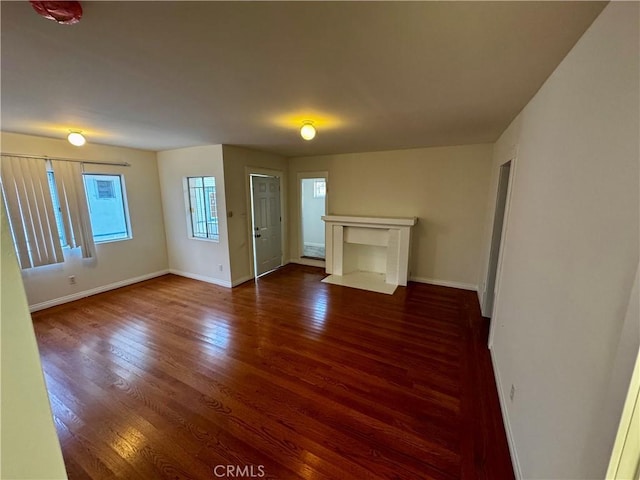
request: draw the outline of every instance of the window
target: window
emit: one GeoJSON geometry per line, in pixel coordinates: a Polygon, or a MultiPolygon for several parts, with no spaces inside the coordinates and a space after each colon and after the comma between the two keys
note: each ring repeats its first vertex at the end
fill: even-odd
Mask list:
{"type": "Polygon", "coordinates": [[[98,243],[132,238],[131,237],[122,175],[96,174],[83,174],[85,189],[87,198],[94,241],[98,243]]]}
{"type": "Polygon", "coordinates": [[[316,179],[314,180],[314,184],[313,197],[316,198],[324,198],[326,195],[326,181],[323,179],[316,179]]]}
{"type": "Polygon", "coordinates": [[[96,180],[96,186],[98,194],[98,198],[103,199],[111,198],[115,198],[114,186],[114,182],[111,180],[96,180]]]}
{"type": "Polygon", "coordinates": [[[219,236],[217,206],[216,198],[215,177],[207,176],[201,177],[187,177],[186,180],[188,192],[188,207],[190,214],[190,234],[192,238],[197,238],[214,240],[219,241],[219,236]]]}
{"type": "Polygon", "coordinates": [[[11,234],[21,269],[27,269],[64,262],[63,246],[72,249],[79,248],[83,259],[96,257],[95,243],[127,239],[131,239],[131,230],[127,207],[124,176],[115,174],[82,174],[83,162],[63,159],[50,159],[19,155],[2,155],[2,178],[0,185],[5,202],[11,234]]]}
{"type": "Polygon", "coordinates": [[[58,231],[61,246],[67,246],[68,243],[65,237],[65,231],[62,218],[62,210],[60,204],[56,187],[54,173],[51,171],[47,171],[48,181],[54,212],[55,219],[58,231]]]}

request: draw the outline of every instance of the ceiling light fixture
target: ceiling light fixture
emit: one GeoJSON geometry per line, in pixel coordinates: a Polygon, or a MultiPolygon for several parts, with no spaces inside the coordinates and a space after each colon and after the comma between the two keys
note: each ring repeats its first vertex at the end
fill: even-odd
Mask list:
{"type": "Polygon", "coordinates": [[[311,121],[305,121],[302,126],[300,130],[300,134],[303,139],[308,141],[313,139],[316,135],[316,130],[311,121]]]}
{"type": "Polygon", "coordinates": [[[82,133],[78,131],[71,131],[68,135],[67,140],[68,138],[69,144],[70,143],[75,146],[83,146],[86,142],[86,140],[82,133]]]}

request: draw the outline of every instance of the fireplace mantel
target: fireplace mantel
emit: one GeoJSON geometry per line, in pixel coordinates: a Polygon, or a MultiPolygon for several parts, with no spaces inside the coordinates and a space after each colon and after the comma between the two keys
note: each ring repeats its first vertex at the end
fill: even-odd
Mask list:
{"type": "Polygon", "coordinates": [[[373,228],[392,228],[402,226],[410,227],[417,223],[417,217],[382,217],[360,216],[334,215],[328,215],[321,218],[326,223],[331,223],[343,225],[371,226],[373,228]]]}
{"type": "Polygon", "coordinates": [[[398,285],[407,285],[411,235],[411,229],[417,222],[417,217],[379,217],[336,215],[328,215],[321,218],[325,221],[326,243],[326,272],[332,275],[324,280],[326,282],[392,294],[398,285]],[[354,245],[363,245],[371,248],[352,253],[354,245]],[[378,257],[369,261],[364,257],[368,254],[378,257]],[[363,262],[368,268],[363,269],[363,262]],[[385,257],[380,261],[381,254],[385,257]]]}

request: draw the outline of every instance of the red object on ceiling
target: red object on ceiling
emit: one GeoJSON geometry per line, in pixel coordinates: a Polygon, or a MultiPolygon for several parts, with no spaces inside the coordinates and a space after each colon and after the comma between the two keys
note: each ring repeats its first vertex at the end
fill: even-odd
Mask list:
{"type": "Polygon", "coordinates": [[[79,1],[42,1],[30,0],[31,5],[38,14],[48,19],[53,20],[60,24],[71,25],[79,22],[82,16],[82,7],[79,1]]]}

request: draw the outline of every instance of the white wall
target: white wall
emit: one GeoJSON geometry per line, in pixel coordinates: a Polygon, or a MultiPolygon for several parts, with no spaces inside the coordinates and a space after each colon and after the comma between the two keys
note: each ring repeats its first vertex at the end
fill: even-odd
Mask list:
{"type": "Polygon", "coordinates": [[[158,152],[158,163],[167,240],[167,246],[170,270],[174,273],[229,287],[231,286],[231,269],[229,257],[229,243],[226,217],[225,184],[221,144],[209,146],[194,147],[158,152]],[[216,198],[219,217],[219,242],[189,238],[189,214],[185,199],[184,179],[189,176],[214,176],[216,183],[216,198]]]}
{"type": "MultiPolygon", "coordinates": [[[[297,192],[297,173],[308,171],[329,171],[328,214],[385,216],[418,216],[419,221],[414,230],[411,266],[411,279],[475,289],[479,272],[482,235],[486,213],[486,199],[490,183],[492,145],[479,145],[427,148],[379,152],[290,158],[290,192],[297,192]]],[[[290,203],[290,240],[292,259],[299,258],[299,199],[295,198],[290,203]]]]}
{"type": "Polygon", "coordinates": [[[1,371],[2,385],[0,402],[1,432],[0,479],[62,479],[67,477],[44,382],[38,350],[19,269],[7,223],[3,201],[0,194],[1,239],[0,256],[1,279],[0,286],[0,315],[1,319],[0,348],[2,354],[1,371]]]}
{"type": "Polygon", "coordinates": [[[226,186],[226,202],[228,213],[232,215],[227,218],[228,222],[232,284],[236,285],[253,277],[252,262],[251,212],[247,184],[248,171],[260,172],[273,171],[279,171],[284,174],[281,180],[282,200],[283,247],[285,263],[289,256],[289,251],[287,233],[288,218],[287,213],[287,160],[283,157],[273,154],[239,147],[224,145],[223,149],[225,182],[226,186]]]}
{"type": "Polygon", "coordinates": [[[116,167],[97,165],[85,165],[85,171],[97,173],[112,173],[124,175],[133,239],[96,245],[96,259],[82,259],[78,249],[65,250],[65,263],[23,270],[23,279],[28,300],[33,309],[42,308],[135,281],[166,273],[168,266],[156,155],[152,152],[125,148],[88,144],[80,148],[72,146],[65,140],[54,139],[2,132],[1,139],[3,152],[54,156],[79,159],[113,162],[128,162],[132,167],[116,167]],[[67,278],[71,275],[76,276],[76,285],[70,285],[67,278]]]}
{"type": "MultiPolygon", "coordinates": [[[[611,450],[619,416],[639,343],[637,295],[631,296],[639,258],[639,57],[639,3],[611,2],[496,144],[490,208],[493,212],[499,164],[509,159],[509,152],[517,146],[516,168],[503,253],[503,265],[493,322],[492,354],[512,448],[523,479],[580,479],[604,477],[611,450]],[[513,403],[508,396],[512,383],[516,389],[513,403]]],[[[485,263],[480,279],[484,280],[492,219],[490,214],[485,227],[485,263]]]]}

